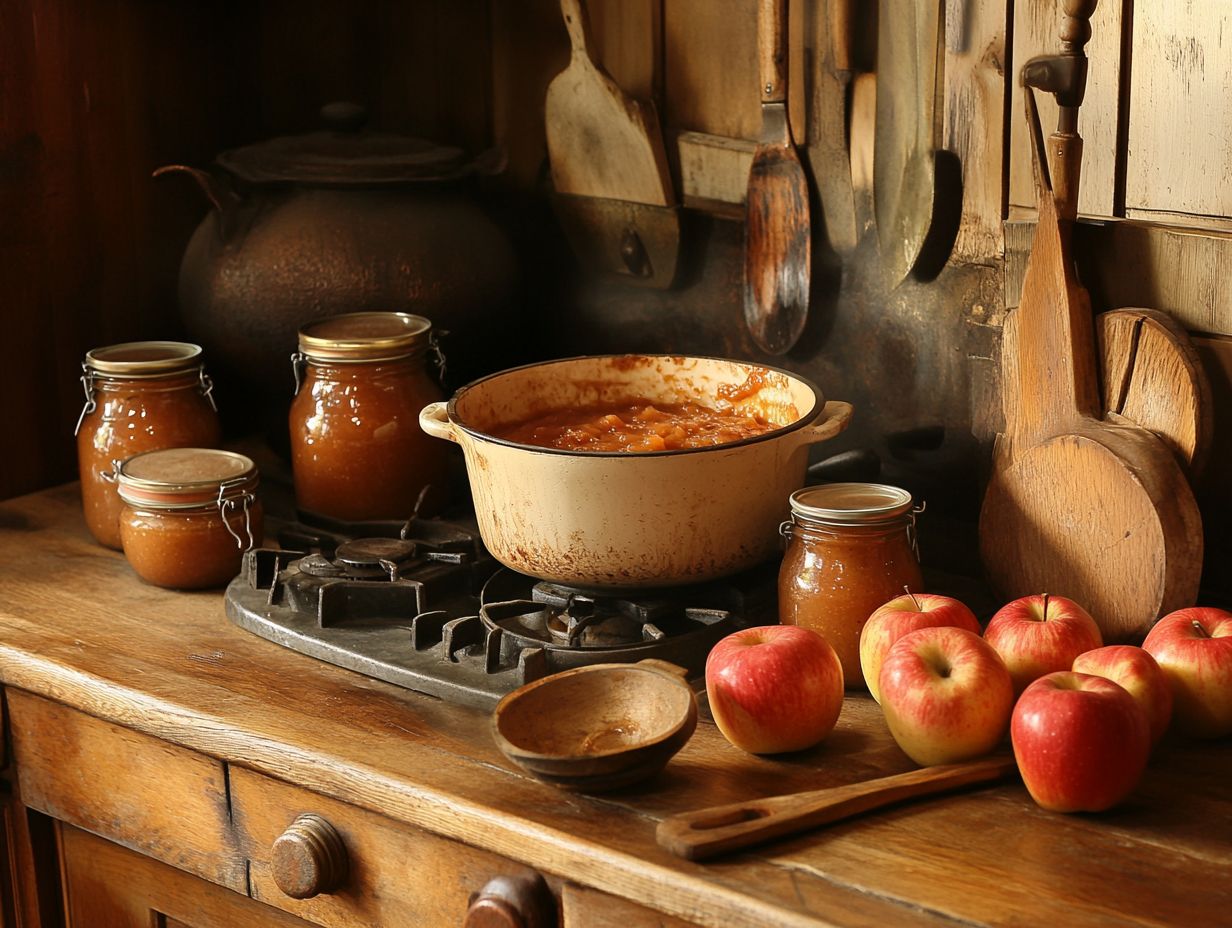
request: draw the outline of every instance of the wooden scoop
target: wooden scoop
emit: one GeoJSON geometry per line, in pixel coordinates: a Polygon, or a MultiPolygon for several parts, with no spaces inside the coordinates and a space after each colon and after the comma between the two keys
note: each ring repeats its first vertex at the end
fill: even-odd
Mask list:
{"type": "Polygon", "coordinates": [[[999,436],[980,522],[981,555],[992,583],[1006,599],[1044,591],[1067,596],[1084,606],[1097,621],[1107,642],[1138,639],[1161,615],[1195,601],[1202,562],[1203,539],[1198,506],[1179,462],[1160,439],[1146,429],[1102,417],[1089,296],[1075,278],[1069,238],[1076,209],[1082,143],[1075,127],[1086,63],[1082,54],[1096,0],[1065,0],[1064,56],[1030,62],[1023,69],[1061,101],[1061,125],[1047,143],[1057,173],[1055,192],[1030,85],[1025,96],[1039,192],[1039,220],[1019,305],[1007,320],[1002,353],[1006,434],[999,436]]]}
{"type": "Polygon", "coordinates": [[[549,83],[545,103],[545,129],[554,188],[559,193],[664,206],[674,201],[664,145],[654,106],[628,96],[597,63],[591,55],[587,20],[581,0],[560,0],[561,11],[573,46],[569,65],[549,83]]]}
{"type": "Polygon", "coordinates": [[[692,860],[702,860],[745,847],[851,817],[898,802],[972,785],[997,781],[1016,771],[1015,760],[1008,755],[957,764],[922,768],[905,773],[854,784],[713,807],[670,817],[659,823],[656,836],[659,845],[679,856],[692,860]]]}
{"type": "Polygon", "coordinates": [[[744,315],[750,333],[760,349],[775,356],[787,352],[798,340],[807,318],[811,270],[811,231],[807,180],[791,138],[786,107],[787,87],[786,44],[787,0],[760,0],[758,28],[758,55],[762,113],[762,132],[752,160],[746,197],[744,315]]]}

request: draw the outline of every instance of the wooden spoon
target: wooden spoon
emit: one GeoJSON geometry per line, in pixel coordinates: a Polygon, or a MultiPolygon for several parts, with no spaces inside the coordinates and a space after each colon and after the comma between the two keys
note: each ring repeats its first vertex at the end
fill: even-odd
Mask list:
{"type": "Polygon", "coordinates": [[[895,803],[976,784],[995,782],[1017,770],[1012,756],[997,756],[957,764],[929,767],[859,783],[707,808],[670,817],[659,823],[656,835],[659,844],[673,853],[690,860],[702,860],[755,844],[847,818],[895,803]]]}
{"type": "Polygon", "coordinates": [[[811,231],[807,180],[791,138],[786,107],[787,87],[786,44],[787,0],[760,0],[758,31],[758,54],[762,116],[761,136],[753,156],[746,197],[744,315],[750,333],[760,349],[775,356],[787,352],[798,340],[807,318],[811,270],[811,231]]]}
{"type": "Polygon", "coordinates": [[[1047,142],[1057,175],[1054,189],[1031,86],[1025,96],[1039,192],[1039,218],[1020,303],[1007,320],[1002,353],[1006,434],[999,436],[980,522],[981,555],[993,586],[1006,599],[1044,591],[1067,596],[1083,605],[1100,626],[1106,642],[1133,640],[1144,634],[1161,614],[1192,603],[1197,594],[1203,547],[1200,512],[1182,468],[1163,441],[1146,429],[1102,417],[1089,295],[1076,280],[1069,240],[1076,209],[1082,143],[1076,128],[1081,82],[1056,80],[1056,75],[1083,74],[1083,50],[1096,0],[1064,0],[1067,19],[1062,34],[1066,55],[1025,65],[1062,98],[1061,125],[1047,142]]]}

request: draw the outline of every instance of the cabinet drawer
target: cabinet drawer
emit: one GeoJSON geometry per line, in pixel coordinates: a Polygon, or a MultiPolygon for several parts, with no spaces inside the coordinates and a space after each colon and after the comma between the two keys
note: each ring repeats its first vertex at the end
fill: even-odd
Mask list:
{"type": "MultiPolygon", "coordinates": [[[[234,766],[230,776],[233,817],[240,845],[250,859],[250,893],[255,898],[328,928],[380,925],[462,925],[471,899],[496,877],[532,876],[532,870],[495,855],[424,832],[418,829],[234,766]],[[275,877],[274,844],[303,815],[315,816],[307,833],[296,831],[304,845],[320,846],[321,819],[330,842],[340,838],[344,863],[334,885],[325,880],[326,890],[303,883],[298,890],[316,893],[308,898],[293,898],[280,889],[275,877]]],[[[285,875],[285,859],[278,868],[285,875]]]]}
{"type": "Polygon", "coordinates": [[[9,690],[7,696],[12,743],[23,804],[175,867],[240,892],[246,892],[245,862],[230,827],[225,767],[220,762],[21,691],[9,690]]]}
{"type": "Polygon", "coordinates": [[[561,893],[563,928],[697,928],[694,924],[617,897],[595,890],[573,884],[565,884],[561,893]]]}

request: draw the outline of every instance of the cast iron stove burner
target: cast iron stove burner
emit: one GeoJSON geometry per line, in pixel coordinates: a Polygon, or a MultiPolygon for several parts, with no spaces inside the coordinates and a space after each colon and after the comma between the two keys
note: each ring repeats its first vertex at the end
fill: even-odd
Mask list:
{"type": "Polygon", "coordinates": [[[415,519],[405,523],[380,523],[390,529],[379,536],[327,538],[315,551],[258,549],[245,555],[243,571],[226,590],[226,611],[233,622],[288,648],[402,686],[452,701],[489,709],[507,692],[547,674],[599,662],[630,662],[653,657],[679,664],[700,679],[709,650],[724,635],[747,625],[773,621],[776,568],[768,567],[713,583],[664,591],[596,592],[543,583],[498,566],[482,546],[473,522],[415,519]]]}

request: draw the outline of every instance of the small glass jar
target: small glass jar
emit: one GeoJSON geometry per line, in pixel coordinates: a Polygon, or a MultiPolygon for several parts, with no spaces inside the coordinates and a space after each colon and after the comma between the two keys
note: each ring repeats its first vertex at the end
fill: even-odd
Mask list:
{"type": "Polygon", "coordinates": [[[261,543],[263,536],[263,511],[256,493],[258,473],[252,460],[241,454],[214,449],[180,448],[142,453],[122,463],[117,474],[118,493],[123,502],[119,525],[124,553],[138,576],[155,585],[175,589],[200,589],[223,586],[240,572],[243,554],[261,543]]]}
{"type": "Polygon", "coordinates": [[[841,483],[804,488],[790,495],[791,519],[780,527],[789,543],[779,573],[779,622],[811,628],[822,634],[839,655],[847,688],[863,687],[858,641],[865,623],[876,609],[905,590],[922,591],[922,580],[915,535],[915,510],[910,493],[898,488],[879,484],[841,483]]]}
{"type": "Polygon", "coordinates": [[[302,511],[344,521],[379,519],[400,520],[437,511],[445,500],[448,460],[445,444],[426,435],[419,426],[419,414],[424,406],[443,399],[443,391],[429,370],[429,355],[442,364],[427,318],[402,313],[371,312],[336,316],[304,326],[299,332],[299,352],[292,357],[298,387],[289,414],[291,456],[297,506],[302,511]]]}
{"type": "Polygon", "coordinates": [[[76,427],[79,473],[86,526],[102,545],[117,549],[121,548],[119,517],[122,504],[116,491],[115,474],[121,461],[146,451],[175,447],[212,447],[221,441],[220,421],[211,395],[212,383],[204,371],[200,346],[186,343],[161,341],[128,343],[89,350],[82,365],[85,402],[76,427]]]}

